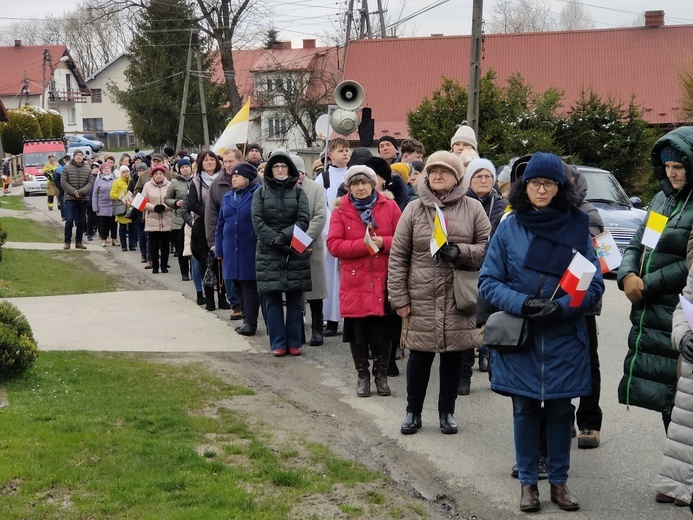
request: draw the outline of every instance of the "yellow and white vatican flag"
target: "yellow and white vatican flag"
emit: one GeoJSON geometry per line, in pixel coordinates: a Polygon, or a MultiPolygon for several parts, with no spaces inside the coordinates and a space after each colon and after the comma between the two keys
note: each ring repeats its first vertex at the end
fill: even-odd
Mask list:
{"type": "Polygon", "coordinates": [[[212,150],[215,154],[222,155],[228,149],[234,147],[238,144],[247,142],[249,123],[249,116],[251,99],[250,96],[245,104],[228,124],[222,134],[212,148],[212,150]]]}

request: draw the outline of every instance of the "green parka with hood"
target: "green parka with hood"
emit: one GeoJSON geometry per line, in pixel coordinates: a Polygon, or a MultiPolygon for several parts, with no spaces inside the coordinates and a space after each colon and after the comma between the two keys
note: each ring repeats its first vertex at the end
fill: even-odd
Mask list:
{"type": "Polygon", "coordinates": [[[300,254],[290,246],[295,225],[305,232],[308,228],[310,221],[309,201],[305,192],[296,186],[299,176],[298,170],[288,155],[278,150],[272,154],[266,165],[264,179],[264,186],[254,192],[251,209],[252,224],[257,236],[256,261],[257,293],[297,291],[307,292],[312,290],[310,263],[311,250],[307,249],[300,254]],[[272,170],[274,163],[285,163],[288,167],[289,177],[282,181],[276,179],[272,170]]]}
{"type": "Polygon", "coordinates": [[[633,272],[643,279],[643,300],[633,305],[630,316],[632,327],[628,336],[628,351],[624,363],[624,375],[618,387],[618,402],[670,414],[673,404],[677,381],[676,368],[679,352],[673,348],[670,337],[672,328],[672,314],[678,302],[679,295],[686,284],[688,270],[686,266],[687,246],[693,224],[693,127],[680,127],[660,138],[653,148],[652,157],[656,178],[660,181],[662,189],[654,198],[649,208],[648,214],[626,249],[618,274],[618,287],[623,290],[623,279],[633,272]],[[687,181],[683,188],[675,190],[668,178],[661,157],[661,151],[667,147],[672,147],[677,151],[685,168],[687,181]],[[650,212],[656,212],[668,218],[666,225],[654,249],[643,246],[641,241],[650,212]]]}

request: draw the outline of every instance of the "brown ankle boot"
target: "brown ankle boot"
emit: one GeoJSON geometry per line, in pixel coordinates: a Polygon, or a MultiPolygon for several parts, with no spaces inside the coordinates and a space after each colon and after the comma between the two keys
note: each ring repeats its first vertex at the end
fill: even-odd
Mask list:
{"type": "Polygon", "coordinates": [[[557,504],[560,509],[566,511],[574,511],[579,509],[579,504],[571,495],[567,488],[566,484],[551,484],[550,488],[551,496],[551,501],[556,504],[557,504]]]}
{"type": "Polygon", "coordinates": [[[357,397],[368,397],[371,395],[369,366],[368,355],[368,346],[352,342],[350,343],[351,353],[358,376],[357,397]]]}
{"type": "Polygon", "coordinates": [[[390,341],[379,344],[372,345],[374,359],[373,366],[373,370],[377,392],[378,395],[383,396],[391,396],[391,390],[388,384],[387,375],[390,359],[390,341]]]}
{"type": "Polygon", "coordinates": [[[359,374],[358,384],[357,389],[357,397],[370,397],[371,395],[370,375],[367,370],[364,374],[359,374]]]}
{"type": "Polygon", "coordinates": [[[540,510],[539,492],[536,484],[529,485],[525,484],[521,484],[521,489],[520,510],[523,512],[535,512],[540,510]]]}

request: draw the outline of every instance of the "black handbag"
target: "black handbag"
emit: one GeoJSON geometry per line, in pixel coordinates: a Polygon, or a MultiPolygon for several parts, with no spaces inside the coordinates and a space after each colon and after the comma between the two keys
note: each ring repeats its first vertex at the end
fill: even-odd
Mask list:
{"type": "MultiPolygon", "coordinates": [[[[503,311],[496,311],[489,316],[484,326],[483,341],[483,345],[500,353],[519,353],[527,351],[530,347],[530,323],[528,319],[524,317],[503,311]]],[[[542,274],[540,280],[535,297],[539,297],[546,278],[546,274],[542,274]]]]}
{"type": "Polygon", "coordinates": [[[521,316],[508,313],[504,311],[497,311],[490,315],[485,324],[483,338],[483,345],[491,349],[501,353],[517,353],[526,351],[529,347],[529,320],[521,316]]]}

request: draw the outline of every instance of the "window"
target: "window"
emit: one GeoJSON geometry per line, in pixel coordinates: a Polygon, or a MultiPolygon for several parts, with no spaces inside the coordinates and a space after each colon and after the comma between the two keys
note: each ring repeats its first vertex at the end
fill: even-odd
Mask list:
{"type": "Polygon", "coordinates": [[[268,139],[281,139],[285,138],[287,124],[286,123],[286,119],[282,118],[269,118],[268,121],[268,139]]]}
{"type": "Polygon", "coordinates": [[[86,132],[103,132],[103,118],[83,118],[83,130],[86,132]]]}
{"type": "Polygon", "coordinates": [[[68,92],[72,90],[71,87],[71,76],[68,72],[68,74],[66,74],[66,89],[68,92]]]}
{"type": "Polygon", "coordinates": [[[68,125],[75,126],[76,124],[76,109],[73,107],[68,109],[68,125]]]}
{"type": "Polygon", "coordinates": [[[102,103],[102,89],[91,89],[92,95],[91,97],[92,103],[102,103]]]}

